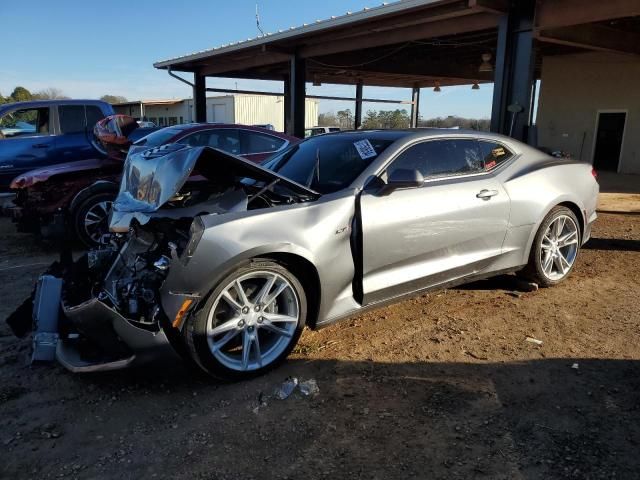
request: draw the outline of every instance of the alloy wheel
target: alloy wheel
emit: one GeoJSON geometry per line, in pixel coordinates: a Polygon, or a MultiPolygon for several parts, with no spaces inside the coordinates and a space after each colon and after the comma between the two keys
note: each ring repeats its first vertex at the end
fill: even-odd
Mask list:
{"type": "Polygon", "coordinates": [[[84,228],[87,235],[93,242],[98,243],[103,235],[108,232],[108,218],[111,211],[113,202],[111,201],[101,201],[90,207],[85,214],[83,221],[84,228]]]}
{"type": "Polygon", "coordinates": [[[268,271],[254,271],[241,276],[229,283],[216,298],[209,312],[207,322],[207,340],[211,352],[218,361],[228,368],[238,371],[249,371],[265,367],[275,360],[286,350],[293,338],[300,319],[300,302],[295,290],[289,281],[283,276],[277,273],[268,271]]]}
{"type": "Polygon", "coordinates": [[[577,256],[579,239],[579,232],[578,227],[573,219],[567,215],[560,215],[551,222],[541,240],[540,259],[540,264],[545,276],[553,281],[560,280],[566,276],[571,269],[577,256]]]}

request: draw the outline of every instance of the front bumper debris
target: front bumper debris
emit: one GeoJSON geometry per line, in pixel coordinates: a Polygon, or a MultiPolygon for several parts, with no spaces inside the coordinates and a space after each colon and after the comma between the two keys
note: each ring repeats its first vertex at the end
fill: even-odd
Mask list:
{"type": "Polygon", "coordinates": [[[32,361],[57,361],[72,372],[90,372],[114,370],[145,362],[154,358],[170,356],[178,358],[162,329],[153,330],[138,327],[115,310],[97,298],[92,298],[77,305],[66,305],[64,299],[64,282],[61,278],[46,273],[38,281],[34,295],[28,299],[8,318],[7,322],[16,336],[23,337],[33,329],[33,352],[32,361]]]}

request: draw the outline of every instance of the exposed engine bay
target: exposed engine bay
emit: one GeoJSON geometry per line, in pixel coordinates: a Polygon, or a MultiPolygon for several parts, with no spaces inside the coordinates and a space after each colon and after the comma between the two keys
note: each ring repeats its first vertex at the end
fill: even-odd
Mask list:
{"type": "MultiPolygon", "coordinates": [[[[61,256],[61,262],[54,264],[44,276],[63,284],[58,293],[52,293],[46,282],[39,282],[33,299],[28,299],[7,321],[19,337],[34,327],[34,352],[38,349],[38,335],[46,340],[44,348],[51,350],[51,342],[55,342],[55,357],[72,371],[91,371],[118,368],[127,365],[146,350],[153,350],[169,342],[177,351],[181,347],[170,339],[177,337],[178,320],[166,318],[162,310],[162,285],[174,262],[186,262],[202,233],[200,217],[267,208],[305,201],[316,197],[315,192],[242,159],[214,149],[169,145],[164,147],[130,152],[126,162],[120,192],[114,204],[110,222],[111,232],[103,237],[99,245],[72,263],[70,252],[61,256]],[[54,320],[51,312],[39,306],[52,302],[52,295],[60,306],[54,320]]],[[[47,359],[45,355],[37,355],[38,359],[47,359]]]]}

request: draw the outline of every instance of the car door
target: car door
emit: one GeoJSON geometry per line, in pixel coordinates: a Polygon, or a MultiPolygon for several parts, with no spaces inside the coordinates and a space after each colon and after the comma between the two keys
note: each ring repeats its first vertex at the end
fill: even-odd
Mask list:
{"type": "Polygon", "coordinates": [[[489,269],[492,263],[500,256],[507,229],[510,210],[510,201],[503,187],[486,168],[478,142],[473,139],[440,139],[418,143],[402,151],[385,171],[383,177],[390,175],[394,169],[418,170],[426,179],[421,187],[394,190],[389,194],[380,194],[378,189],[365,189],[360,198],[360,212],[362,236],[362,291],[364,304],[372,303],[424,288],[441,284],[489,269]]]}
{"type": "Polygon", "coordinates": [[[252,130],[240,129],[241,149],[242,156],[256,163],[261,163],[288,144],[286,140],[276,136],[252,130]]]}
{"type": "MultiPolygon", "coordinates": [[[[77,104],[63,104],[58,106],[58,115],[60,132],[57,139],[55,151],[55,163],[59,163],[70,162],[95,158],[103,156],[94,148],[88,136],[90,135],[94,125],[88,128],[86,114],[85,105],[77,104]]],[[[96,122],[92,119],[93,125],[96,122]]]]}
{"type": "Polygon", "coordinates": [[[0,130],[3,134],[0,138],[0,189],[5,190],[15,177],[29,170],[48,164],[51,152],[55,148],[56,140],[53,129],[52,112],[49,106],[44,107],[18,108],[5,113],[0,119],[0,130]]]}

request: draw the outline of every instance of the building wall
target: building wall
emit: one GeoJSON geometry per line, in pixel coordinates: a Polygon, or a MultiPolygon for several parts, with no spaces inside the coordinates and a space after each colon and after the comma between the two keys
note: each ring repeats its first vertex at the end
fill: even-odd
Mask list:
{"type": "MultiPolygon", "coordinates": [[[[272,124],[276,131],[284,132],[284,98],[280,96],[250,95],[228,95],[226,96],[208,97],[206,110],[207,116],[207,122],[218,123],[236,123],[248,125],[265,124],[272,124]]],[[[155,105],[151,104],[144,104],[145,119],[163,126],[194,122],[195,118],[192,99],[186,99],[175,103],[155,105]]],[[[317,100],[307,99],[306,108],[305,127],[317,126],[318,118],[318,104],[317,100]]],[[[140,118],[139,105],[132,106],[115,106],[116,112],[140,118]]]]}
{"type": "Polygon", "coordinates": [[[574,157],[592,163],[597,114],[599,110],[627,110],[626,126],[619,166],[620,173],[640,173],[640,61],[637,57],[605,53],[587,53],[583,54],[544,57],[542,67],[541,86],[537,121],[539,145],[570,152],[574,157]]]}

